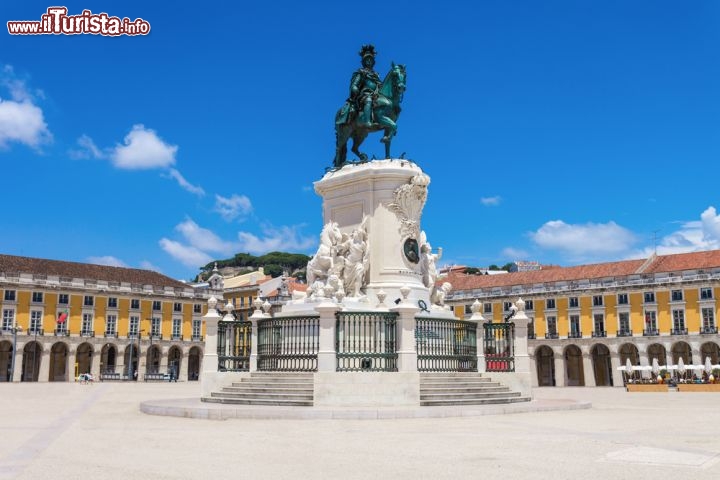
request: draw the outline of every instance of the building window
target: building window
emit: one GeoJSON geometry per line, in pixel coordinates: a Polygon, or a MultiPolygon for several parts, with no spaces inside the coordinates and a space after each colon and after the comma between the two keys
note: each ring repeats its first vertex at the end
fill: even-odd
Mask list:
{"type": "Polygon", "coordinates": [[[556,336],[557,334],[557,320],[555,316],[548,316],[547,318],[546,316],[547,326],[547,330],[550,335],[556,336]]]}
{"type": "Polygon", "coordinates": [[[506,301],[504,302],[503,303],[503,311],[505,312],[509,312],[512,306],[512,302],[506,301]]]}
{"type": "Polygon", "coordinates": [[[671,293],[671,301],[682,301],[683,299],[683,291],[681,290],[672,290],[671,293]]]}
{"type": "Polygon", "coordinates": [[[700,291],[700,299],[703,300],[708,300],[713,299],[713,289],[711,288],[701,288],[700,291]]]}
{"type": "Polygon", "coordinates": [[[202,304],[194,304],[193,307],[193,313],[197,314],[201,314],[202,312],[202,304]]]}
{"type": "Polygon", "coordinates": [[[83,305],[86,306],[90,306],[88,307],[94,306],[94,297],[92,296],[84,296],[84,300],[83,305]]]}
{"type": "Polygon", "coordinates": [[[42,323],[42,312],[38,310],[31,311],[29,333],[41,333],[42,323]]]}
{"type": "Polygon", "coordinates": [[[573,338],[578,338],[581,336],[580,325],[580,319],[579,315],[570,315],[569,319],[570,321],[570,336],[573,338]]]}
{"type": "Polygon", "coordinates": [[[155,311],[160,311],[161,309],[161,301],[153,301],[152,304],[152,310],[155,311]]]}
{"type": "Polygon", "coordinates": [[[43,292],[32,292],[32,302],[35,303],[42,303],[43,301],[43,292]]]}
{"type": "Polygon", "coordinates": [[[569,308],[578,308],[579,306],[579,302],[578,297],[569,297],[569,308]]]}
{"type": "Polygon", "coordinates": [[[464,305],[464,312],[466,315],[471,314],[472,314],[472,306],[468,304],[464,305]]]}
{"type": "Polygon", "coordinates": [[[526,303],[526,310],[533,311],[534,309],[534,301],[532,300],[527,300],[526,303]]]}
{"type": "Polygon", "coordinates": [[[653,292],[645,292],[644,295],[644,302],[647,303],[655,303],[655,293],[653,292]]]}
{"type": "Polygon", "coordinates": [[[618,324],[619,330],[619,335],[627,336],[631,334],[630,318],[630,314],[627,312],[622,312],[618,314],[619,326],[618,324]]]}
{"type": "Polygon", "coordinates": [[[160,336],[161,332],[161,318],[159,317],[152,317],[151,322],[151,335],[154,336],[160,336]]]}
{"type": "Polygon", "coordinates": [[[702,326],[704,331],[708,331],[714,329],[715,325],[714,318],[714,308],[701,308],[702,322],[702,326]]]}
{"type": "Polygon", "coordinates": [[[140,300],[138,299],[131,299],[131,304],[130,308],[133,309],[137,310],[140,309],[140,300]]]}
{"type": "Polygon", "coordinates": [[[603,296],[601,295],[594,295],[593,298],[593,306],[603,306],[603,296]]]}
{"type": "Polygon", "coordinates": [[[245,306],[245,297],[242,297],[241,295],[240,300],[240,306],[241,308],[245,306]]]}
{"type": "Polygon", "coordinates": [[[182,312],[182,303],[178,302],[174,302],[173,307],[173,311],[176,312],[182,312]]]}
{"type": "Polygon", "coordinates": [[[9,302],[14,302],[16,299],[16,291],[14,290],[5,290],[4,295],[4,301],[9,302]]]}
{"type": "Polygon", "coordinates": [[[173,321],[172,330],[172,334],[174,338],[178,338],[181,336],[182,324],[182,320],[179,318],[174,318],[173,321]]]}
{"type": "Polygon", "coordinates": [[[195,318],[192,322],[192,335],[194,339],[199,339],[201,334],[201,320],[195,318]]]}
{"type": "Polygon", "coordinates": [[[652,310],[645,312],[645,327],[647,334],[657,334],[657,325],[656,312],[652,310]]]}
{"type": "Polygon", "coordinates": [[[115,315],[107,315],[106,320],[106,324],[105,329],[106,335],[114,335],[116,334],[117,324],[117,316],[115,315]]]}
{"type": "Polygon", "coordinates": [[[483,305],[483,313],[488,314],[492,314],[492,303],[490,302],[485,302],[483,305]]]}
{"type": "Polygon", "coordinates": [[[617,297],[617,303],[620,305],[625,305],[629,304],[628,298],[628,294],[626,293],[619,293],[617,297]]]}
{"type": "Polygon", "coordinates": [[[109,297],[108,300],[108,308],[117,308],[118,304],[118,300],[117,297],[109,297]]]}
{"type": "Polygon", "coordinates": [[[2,316],[2,330],[9,330],[13,328],[14,324],[14,317],[15,311],[12,309],[4,309],[2,316]]]}
{"type": "Polygon", "coordinates": [[[65,305],[69,304],[69,295],[67,294],[59,294],[58,297],[58,304],[62,304],[65,305]]]}
{"type": "Polygon", "coordinates": [[[673,333],[677,335],[686,334],[684,313],[684,309],[676,309],[672,311],[673,323],[673,333]]]}
{"type": "Polygon", "coordinates": [[[549,299],[546,299],[546,309],[556,309],[556,305],[554,297],[549,299]]]}
{"type": "Polygon", "coordinates": [[[137,336],[139,329],[139,317],[137,316],[130,316],[129,323],[128,337],[129,336],[133,336],[133,337],[137,336]]]}
{"type": "Polygon", "coordinates": [[[81,335],[85,336],[89,335],[93,335],[93,315],[90,313],[82,313],[82,324],[81,335]]]}
{"type": "Polygon", "coordinates": [[[594,326],[594,336],[599,337],[605,337],[604,314],[593,314],[594,326]]]}

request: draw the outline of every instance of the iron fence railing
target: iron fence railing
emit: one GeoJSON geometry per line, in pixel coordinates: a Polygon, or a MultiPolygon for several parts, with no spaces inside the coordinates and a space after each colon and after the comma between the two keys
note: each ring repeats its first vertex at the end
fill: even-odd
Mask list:
{"type": "Polygon", "coordinates": [[[417,367],[419,372],[477,372],[477,323],[453,319],[416,318],[416,325],[415,334],[417,357],[417,367]]]}
{"type": "Polygon", "coordinates": [[[258,371],[312,372],[317,370],[317,360],[319,348],[319,316],[302,316],[300,317],[289,317],[271,318],[258,321],[258,371]]]}
{"type": "Polygon", "coordinates": [[[337,371],[374,371],[397,372],[397,320],[398,314],[393,312],[337,312],[336,317],[336,347],[337,371]]]}
{"type": "Polygon", "coordinates": [[[252,326],[251,322],[245,321],[222,321],[218,323],[217,347],[218,361],[218,371],[249,371],[250,356],[251,350],[251,330],[252,326]]]}
{"type": "Polygon", "coordinates": [[[505,323],[485,323],[483,335],[483,350],[485,355],[486,367],[486,371],[491,372],[514,372],[515,368],[514,361],[514,323],[505,323]]]}

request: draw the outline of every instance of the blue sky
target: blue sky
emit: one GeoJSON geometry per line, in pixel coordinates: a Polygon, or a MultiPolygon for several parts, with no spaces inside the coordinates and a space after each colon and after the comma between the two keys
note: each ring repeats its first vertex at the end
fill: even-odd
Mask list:
{"type": "MultiPolygon", "coordinates": [[[[359,65],[358,47],[373,42],[378,52],[376,69],[384,76],[392,61],[407,65],[407,87],[392,153],[405,152],[432,177],[422,225],[434,247],[444,247],[443,263],[479,266],[521,259],[565,265],[642,257],[654,251],[665,253],[720,248],[718,185],[720,144],[720,4],[713,1],[570,1],[388,2],[374,4],[377,12],[350,7],[344,2],[63,2],[71,15],[83,10],[149,21],[152,30],[148,36],[50,35],[8,35],[5,21],[38,20],[52,3],[26,1],[3,5],[0,38],[0,157],[2,167],[0,253],[156,269],[178,279],[190,279],[206,261],[243,252],[260,254],[275,250],[313,254],[322,225],[321,200],[311,188],[331,163],[334,152],[333,115],[347,97],[350,76],[359,65]]],[[[377,134],[366,139],[364,150],[381,158],[383,151],[377,134]]]]}

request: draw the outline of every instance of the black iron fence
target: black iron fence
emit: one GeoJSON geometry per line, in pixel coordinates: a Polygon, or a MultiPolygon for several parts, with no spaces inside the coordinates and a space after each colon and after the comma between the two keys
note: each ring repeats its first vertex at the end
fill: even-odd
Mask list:
{"type": "Polygon", "coordinates": [[[396,328],[398,314],[393,312],[337,312],[336,317],[336,345],[337,371],[372,371],[397,372],[397,332],[396,328]]]}
{"type": "Polygon", "coordinates": [[[509,323],[485,323],[483,337],[483,350],[485,355],[486,365],[486,371],[491,372],[514,372],[515,368],[514,363],[514,323],[509,323]]]}
{"type": "Polygon", "coordinates": [[[258,371],[317,372],[317,361],[319,346],[319,316],[304,316],[302,317],[291,317],[271,318],[258,321],[258,371]]]}
{"type": "Polygon", "coordinates": [[[417,357],[417,367],[419,372],[477,372],[477,324],[473,322],[451,319],[416,318],[416,328],[415,333],[417,357]]]}
{"type": "Polygon", "coordinates": [[[251,332],[252,324],[248,321],[220,321],[218,324],[217,346],[218,360],[218,371],[249,371],[250,356],[251,350],[251,332]]]}

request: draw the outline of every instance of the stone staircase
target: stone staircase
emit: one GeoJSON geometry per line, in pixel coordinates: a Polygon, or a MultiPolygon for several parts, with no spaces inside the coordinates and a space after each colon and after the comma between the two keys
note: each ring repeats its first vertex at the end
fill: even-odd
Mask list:
{"type": "Polygon", "coordinates": [[[293,406],[313,406],[314,374],[310,373],[253,372],[250,376],[223,388],[218,392],[212,392],[210,398],[204,398],[206,402],[230,404],[254,405],[293,406]]]}
{"type": "Polygon", "coordinates": [[[479,373],[420,373],[420,406],[454,406],[475,405],[502,404],[531,401],[530,397],[522,396],[520,392],[511,391],[510,388],[483,376],[479,373]]]}

